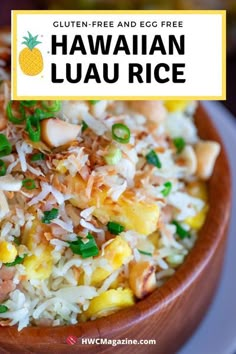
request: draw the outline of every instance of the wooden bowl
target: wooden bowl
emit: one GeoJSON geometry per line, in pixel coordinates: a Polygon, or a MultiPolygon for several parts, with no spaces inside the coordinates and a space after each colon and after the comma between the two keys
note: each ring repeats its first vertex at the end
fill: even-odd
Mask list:
{"type": "Polygon", "coordinates": [[[210,139],[220,142],[222,147],[221,153],[217,161],[213,175],[209,183],[209,201],[210,207],[206,222],[199,235],[198,240],[182,266],[177,270],[176,274],[159,289],[155,291],[149,296],[132,307],[109,316],[93,321],[72,326],[44,328],[30,327],[18,332],[16,328],[10,327],[0,327],[0,341],[1,353],[11,353],[15,352],[22,353],[64,353],[110,353],[114,350],[118,353],[126,353],[128,349],[127,345],[112,347],[108,345],[81,345],[81,338],[135,339],[156,339],[156,345],[134,345],[129,348],[137,353],[174,354],[191,335],[203,317],[211,302],[219,280],[225,250],[226,236],[229,221],[231,201],[231,185],[230,170],[227,156],[219,136],[205,110],[201,105],[196,112],[196,122],[200,135],[204,139],[210,139]],[[66,341],[68,336],[74,336],[78,337],[76,345],[68,345],[66,341]]]}

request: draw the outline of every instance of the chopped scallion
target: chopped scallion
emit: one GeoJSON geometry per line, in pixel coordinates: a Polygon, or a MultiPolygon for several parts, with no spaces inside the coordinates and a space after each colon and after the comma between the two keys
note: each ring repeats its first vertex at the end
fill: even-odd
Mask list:
{"type": "Polygon", "coordinates": [[[166,257],[167,262],[173,267],[175,267],[183,263],[184,259],[185,256],[182,254],[172,254],[174,255],[170,255],[166,257]]]}
{"type": "Polygon", "coordinates": [[[12,108],[13,101],[9,101],[7,105],[6,111],[9,121],[13,123],[14,124],[21,124],[26,119],[26,115],[25,110],[22,104],[19,105],[18,112],[15,112],[13,114],[13,106],[12,108]],[[16,113],[19,115],[20,112],[20,116],[18,117],[16,117],[16,113]]]}
{"type": "Polygon", "coordinates": [[[153,165],[158,168],[160,169],[162,166],[161,162],[157,154],[154,150],[152,150],[146,155],[146,159],[149,164],[153,165]]]}
{"type": "Polygon", "coordinates": [[[172,221],[172,224],[176,226],[176,231],[177,235],[181,238],[179,239],[183,239],[187,237],[189,238],[191,236],[189,232],[180,225],[181,224],[176,221],[172,221]]]}
{"type": "Polygon", "coordinates": [[[8,311],[9,310],[7,306],[3,305],[0,305],[0,313],[4,313],[8,311]]]}
{"type": "Polygon", "coordinates": [[[170,194],[172,187],[172,183],[170,181],[166,181],[168,182],[164,183],[164,188],[161,192],[164,197],[166,197],[170,194]]]}
{"type": "Polygon", "coordinates": [[[8,140],[4,134],[0,134],[0,157],[6,156],[10,154],[12,150],[12,147],[8,140]]]}
{"type": "Polygon", "coordinates": [[[119,123],[112,125],[112,138],[116,141],[123,144],[129,143],[130,139],[130,132],[129,128],[126,125],[119,123]]]}
{"type": "Polygon", "coordinates": [[[52,220],[53,220],[57,218],[59,213],[58,209],[54,208],[49,211],[45,211],[44,214],[43,219],[42,217],[42,222],[45,224],[50,224],[52,220]]]}
{"type": "Polygon", "coordinates": [[[18,256],[16,258],[14,262],[9,263],[5,263],[3,264],[7,267],[11,267],[14,266],[18,264],[21,264],[24,260],[27,255],[28,254],[24,254],[22,257],[18,256]]]}
{"type": "Polygon", "coordinates": [[[30,140],[31,140],[34,142],[39,142],[40,140],[41,135],[41,131],[39,119],[34,116],[31,116],[27,118],[26,122],[26,126],[25,130],[28,132],[30,140]]]}
{"type": "Polygon", "coordinates": [[[33,179],[27,178],[29,179],[24,179],[22,182],[22,186],[27,189],[30,190],[35,189],[36,187],[35,181],[33,179]]]}
{"type": "Polygon", "coordinates": [[[125,230],[124,226],[120,225],[119,223],[113,222],[108,222],[107,227],[108,231],[112,234],[117,235],[124,231],[125,230]]]}
{"type": "Polygon", "coordinates": [[[82,258],[87,258],[92,257],[98,255],[99,251],[98,247],[94,238],[89,232],[88,235],[87,234],[86,238],[78,237],[79,238],[75,241],[69,242],[69,246],[73,253],[81,255],[82,258]]]}
{"type": "Polygon", "coordinates": [[[90,104],[94,105],[101,100],[90,100],[90,102],[89,100],[90,104]]]}
{"type": "Polygon", "coordinates": [[[173,139],[173,142],[177,150],[177,153],[181,153],[184,148],[185,148],[186,144],[185,140],[181,137],[177,137],[173,139]]]}
{"type": "Polygon", "coordinates": [[[14,238],[13,242],[17,245],[20,245],[20,237],[14,237],[14,238]]]}
{"type": "Polygon", "coordinates": [[[6,173],[6,168],[7,170],[5,162],[2,160],[0,160],[0,176],[4,176],[6,173]]]}
{"type": "Polygon", "coordinates": [[[25,101],[19,101],[21,102],[21,106],[22,105],[25,107],[34,107],[32,106],[36,105],[37,101],[33,100],[27,100],[25,101]]]}
{"type": "Polygon", "coordinates": [[[57,100],[53,101],[42,101],[42,105],[45,110],[49,112],[57,112],[61,110],[61,101],[57,100]]]}
{"type": "Polygon", "coordinates": [[[138,249],[139,253],[144,255],[151,256],[152,256],[152,253],[148,252],[138,249]]]}
{"type": "Polygon", "coordinates": [[[35,112],[34,113],[34,117],[38,120],[40,121],[41,120],[45,119],[50,118],[52,117],[52,113],[50,112],[46,112],[39,108],[36,108],[35,112]]]}
{"type": "Polygon", "coordinates": [[[42,160],[45,160],[45,155],[42,153],[37,153],[31,156],[31,161],[34,162],[42,160]]]}
{"type": "Polygon", "coordinates": [[[107,164],[110,165],[115,165],[121,160],[122,156],[121,150],[120,149],[115,147],[116,146],[111,146],[109,150],[108,149],[108,154],[104,156],[104,158],[107,164]]]}
{"type": "Polygon", "coordinates": [[[82,121],[82,132],[84,132],[88,127],[87,123],[84,121],[82,121]]]}

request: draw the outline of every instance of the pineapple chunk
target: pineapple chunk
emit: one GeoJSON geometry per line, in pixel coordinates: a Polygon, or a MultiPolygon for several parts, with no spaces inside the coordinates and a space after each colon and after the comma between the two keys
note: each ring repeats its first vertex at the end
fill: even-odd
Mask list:
{"type": "Polygon", "coordinates": [[[144,202],[135,202],[137,201],[130,202],[127,197],[124,193],[115,204],[106,203],[100,208],[96,208],[93,213],[100,221],[105,220],[109,221],[110,220],[119,223],[124,226],[126,230],[133,230],[139,233],[144,235],[148,235],[157,229],[157,224],[159,216],[159,210],[157,205],[153,204],[148,204],[144,202]]]}
{"type": "Polygon", "coordinates": [[[17,255],[17,250],[15,246],[11,243],[6,241],[1,241],[0,244],[0,262],[5,263],[9,263],[14,262],[17,255]]]}
{"type": "Polygon", "coordinates": [[[131,306],[135,303],[133,292],[129,288],[123,289],[111,289],[102,293],[98,296],[92,299],[89,306],[88,310],[83,313],[84,314],[79,315],[80,320],[85,321],[90,318],[93,317],[99,318],[105,316],[114,312],[121,309],[131,306]]]}
{"type": "Polygon", "coordinates": [[[111,283],[109,289],[116,289],[122,286],[123,287],[129,287],[128,281],[124,273],[120,273],[116,279],[111,283]]]}
{"type": "Polygon", "coordinates": [[[202,201],[207,201],[208,197],[207,188],[206,183],[201,181],[196,181],[198,182],[192,182],[188,184],[187,189],[188,193],[192,196],[204,200],[202,201]]]}
{"type": "MultiPolygon", "coordinates": [[[[99,267],[93,272],[91,280],[91,285],[95,286],[99,286],[101,282],[107,278],[113,271],[114,270],[107,270],[100,267],[99,267]]],[[[84,282],[83,283],[84,285],[84,282]]]]}
{"type": "Polygon", "coordinates": [[[42,247],[42,252],[40,256],[33,255],[26,257],[23,263],[23,266],[24,264],[28,279],[32,279],[43,280],[49,278],[50,275],[52,270],[53,263],[51,254],[51,250],[52,250],[51,246],[48,246],[43,249],[42,247]]]}
{"type": "Polygon", "coordinates": [[[37,219],[35,219],[32,224],[32,226],[30,230],[26,230],[23,232],[22,239],[22,243],[27,246],[28,249],[33,252],[36,250],[39,244],[48,244],[47,240],[45,239],[44,234],[46,232],[50,232],[50,227],[47,225],[43,224],[37,219]]]}
{"type": "MultiPolygon", "coordinates": [[[[208,196],[207,190],[206,183],[202,182],[193,182],[188,185],[187,189],[189,194],[206,202],[207,202],[208,196]]],[[[207,214],[208,210],[208,206],[206,205],[205,205],[202,210],[192,217],[189,217],[185,219],[185,223],[189,225],[192,229],[199,230],[201,229],[205,221],[207,214]]]]}
{"type": "Polygon", "coordinates": [[[188,105],[189,103],[189,101],[181,100],[169,100],[164,102],[165,106],[169,112],[184,111],[188,105]]]}
{"type": "Polygon", "coordinates": [[[161,245],[159,245],[160,239],[160,235],[159,231],[157,231],[148,236],[148,240],[153,244],[156,249],[161,245]]]}
{"type": "Polygon", "coordinates": [[[126,192],[115,202],[110,199],[107,194],[107,190],[101,190],[97,189],[92,195],[91,198],[87,198],[85,191],[86,186],[84,181],[79,177],[73,177],[72,187],[72,193],[77,196],[71,200],[72,204],[82,209],[88,207],[95,206],[93,214],[98,220],[105,224],[112,220],[113,221],[122,224],[126,230],[133,230],[139,233],[147,236],[156,230],[159,216],[159,207],[153,203],[139,202],[130,200],[130,192],[126,192]]]}
{"type": "Polygon", "coordinates": [[[103,257],[107,259],[109,264],[112,268],[110,271],[99,267],[93,272],[91,281],[92,285],[96,286],[100,283],[115,270],[121,267],[127,259],[131,256],[132,252],[130,247],[126,241],[124,240],[119,236],[118,235],[115,239],[104,248],[104,255],[103,257]]]}
{"type": "Polygon", "coordinates": [[[30,251],[31,251],[34,249],[34,245],[39,243],[38,236],[39,223],[38,221],[34,221],[32,225],[31,229],[23,232],[22,241],[23,244],[27,246],[30,251]]]}
{"type": "Polygon", "coordinates": [[[199,230],[201,229],[204,224],[207,214],[208,210],[208,206],[204,206],[203,209],[194,216],[193,217],[189,217],[185,219],[185,223],[189,225],[192,229],[199,230]]]}
{"type": "Polygon", "coordinates": [[[60,161],[59,160],[56,167],[56,171],[57,171],[62,174],[65,174],[67,171],[67,169],[64,164],[64,160],[60,161]]]}
{"type": "Polygon", "coordinates": [[[47,231],[50,231],[48,225],[43,225],[39,220],[35,219],[33,222],[31,229],[24,232],[22,238],[22,242],[32,253],[32,255],[28,256],[24,259],[23,264],[25,268],[28,279],[33,279],[42,280],[47,279],[50,275],[52,270],[53,262],[51,254],[52,248],[48,243],[43,234],[47,231]]]}

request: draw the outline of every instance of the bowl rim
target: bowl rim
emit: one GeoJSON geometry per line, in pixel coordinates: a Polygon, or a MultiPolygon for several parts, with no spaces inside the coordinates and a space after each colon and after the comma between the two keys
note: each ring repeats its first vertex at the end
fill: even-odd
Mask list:
{"type": "Polygon", "coordinates": [[[0,330],[0,342],[20,344],[25,345],[32,342],[32,336],[35,344],[39,344],[64,343],[67,336],[72,335],[79,337],[107,337],[119,331],[124,330],[157,312],[176,298],[180,296],[183,291],[191,285],[210,261],[213,256],[223,237],[229,222],[231,206],[231,176],[229,163],[225,148],[219,134],[216,129],[203,105],[200,103],[195,115],[197,128],[201,130],[201,138],[206,139],[210,134],[210,140],[214,140],[219,142],[221,146],[221,152],[216,163],[215,169],[209,183],[209,202],[210,206],[206,221],[199,233],[198,239],[182,265],[178,268],[176,272],[162,287],[158,288],[144,299],[132,306],[105,317],[83,323],[73,325],[53,327],[29,327],[25,328],[19,332],[15,326],[11,327],[2,327],[0,330]],[[215,186],[217,186],[217,192],[219,196],[218,203],[213,203],[215,192],[215,186]],[[220,171],[225,171],[221,177],[220,171]],[[204,125],[208,128],[203,129],[204,125]]]}

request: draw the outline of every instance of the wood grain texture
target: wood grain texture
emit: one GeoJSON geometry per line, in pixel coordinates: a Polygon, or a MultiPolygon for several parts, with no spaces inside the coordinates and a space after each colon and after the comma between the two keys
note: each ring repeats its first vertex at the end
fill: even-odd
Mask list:
{"type": "Polygon", "coordinates": [[[48,328],[28,328],[18,332],[16,328],[8,327],[0,328],[0,353],[88,353],[110,353],[114,351],[119,354],[127,353],[129,349],[136,353],[174,354],[177,350],[189,337],[200,322],[212,300],[220,276],[224,253],[231,206],[231,183],[229,166],[226,154],[218,133],[201,105],[196,112],[196,122],[200,135],[204,139],[214,140],[220,142],[222,147],[221,153],[217,161],[213,175],[209,183],[209,200],[210,208],[206,222],[200,233],[197,243],[183,264],[176,273],[162,288],[158,289],[145,299],[130,308],[101,319],[73,326],[48,328]],[[123,345],[115,347],[105,346],[88,346],[80,344],[80,339],[89,337],[119,339],[125,338],[132,339],[157,339],[156,345],[130,346],[123,345]],[[66,345],[66,337],[72,335],[79,337],[77,345],[66,345]]]}

